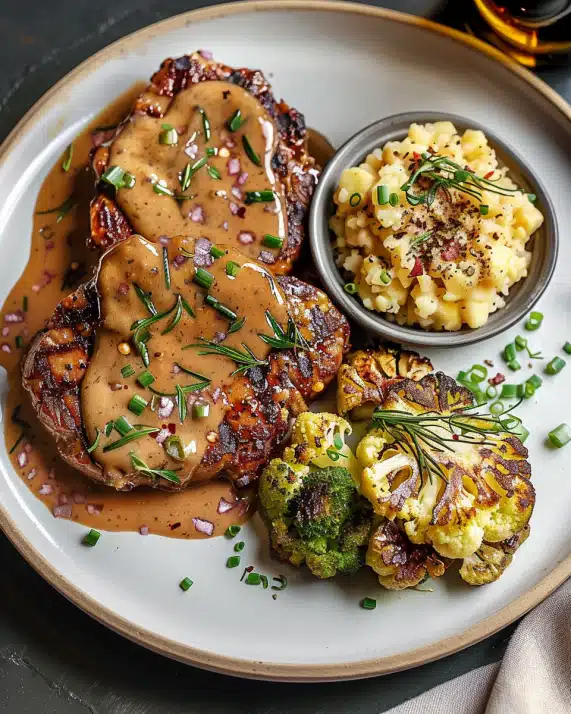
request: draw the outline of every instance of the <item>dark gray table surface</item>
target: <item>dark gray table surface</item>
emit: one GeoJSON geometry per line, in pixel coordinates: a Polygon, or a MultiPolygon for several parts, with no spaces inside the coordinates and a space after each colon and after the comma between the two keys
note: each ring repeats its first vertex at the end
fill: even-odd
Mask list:
{"type": "MultiPolygon", "coordinates": [[[[44,582],[0,533],[0,709],[8,713],[59,714],[200,714],[232,711],[256,714],[378,713],[466,671],[501,658],[514,627],[509,627],[487,640],[453,656],[416,669],[386,677],[346,683],[306,685],[252,682],[209,673],[173,662],[134,645],[92,620],[44,582]]],[[[23,2],[4,0],[0,5],[0,141],[27,110],[55,82],[92,53],[124,35],[163,18],[213,2],[190,0],[92,0],[88,3],[75,0],[30,0],[23,2]]],[[[468,0],[389,0],[370,3],[423,15],[461,27],[468,0]]],[[[542,71],[543,78],[571,101],[571,66],[542,71]]]]}

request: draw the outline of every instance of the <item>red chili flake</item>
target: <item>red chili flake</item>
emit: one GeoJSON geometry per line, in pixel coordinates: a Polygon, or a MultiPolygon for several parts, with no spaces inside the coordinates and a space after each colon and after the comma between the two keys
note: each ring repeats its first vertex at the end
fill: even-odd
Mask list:
{"type": "Polygon", "coordinates": [[[453,434],[453,435],[452,439],[458,441],[459,440],[459,436],[457,434],[453,434]]]}
{"type": "Polygon", "coordinates": [[[421,159],[421,155],[418,152],[414,151],[413,153],[413,157],[415,160],[419,160],[421,159]]]}
{"type": "Polygon", "coordinates": [[[173,524],[170,524],[169,526],[171,530],[174,530],[180,527],[181,526],[181,522],[177,522],[173,524]]]}
{"type": "Polygon", "coordinates": [[[423,266],[421,261],[419,257],[416,257],[414,266],[410,273],[408,277],[417,277],[423,274],[423,266]]]}
{"type": "Polygon", "coordinates": [[[168,425],[168,429],[171,434],[175,434],[176,432],[176,424],[172,423],[169,423],[168,425]]]}
{"type": "Polygon", "coordinates": [[[506,378],[505,375],[501,374],[502,373],[498,373],[492,378],[488,379],[489,384],[493,386],[496,386],[504,382],[506,378]]]}
{"type": "Polygon", "coordinates": [[[243,206],[239,208],[237,212],[238,217],[243,218],[245,218],[246,212],[246,207],[243,206]]]}
{"type": "Polygon", "coordinates": [[[252,572],[254,570],[254,566],[248,566],[247,568],[246,566],[246,571],[248,572],[252,572]]]}
{"type": "Polygon", "coordinates": [[[485,179],[489,179],[493,176],[494,172],[494,170],[492,170],[485,174],[483,178],[485,179]]]}
{"type": "Polygon", "coordinates": [[[125,283],[121,282],[118,286],[117,289],[117,293],[120,295],[127,295],[129,291],[129,285],[125,283]]]}

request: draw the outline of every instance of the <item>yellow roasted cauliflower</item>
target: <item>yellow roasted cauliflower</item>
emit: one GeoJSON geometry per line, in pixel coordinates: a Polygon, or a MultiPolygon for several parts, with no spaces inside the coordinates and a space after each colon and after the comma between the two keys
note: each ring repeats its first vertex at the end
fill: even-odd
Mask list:
{"type": "Polygon", "coordinates": [[[526,449],[515,436],[505,432],[498,420],[471,417],[464,410],[473,404],[472,394],[443,373],[426,375],[418,382],[403,379],[389,386],[382,407],[375,414],[376,427],[359,443],[356,453],[362,467],[361,490],[378,515],[400,523],[410,542],[417,545],[430,545],[443,558],[469,558],[486,543],[497,543],[514,537],[525,528],[531,515],[535,499],[526,449]],[[480,429],[485,429],[486,437],[481,436],[480,429]]]}

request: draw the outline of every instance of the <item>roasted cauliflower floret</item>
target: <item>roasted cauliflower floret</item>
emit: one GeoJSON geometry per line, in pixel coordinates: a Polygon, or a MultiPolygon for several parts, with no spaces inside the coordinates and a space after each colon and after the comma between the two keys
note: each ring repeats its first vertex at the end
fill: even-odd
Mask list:
{"type": "Polygon", "coordinates": [[[349,354],[338,372],[338,381],[337,404],[339,414],[343,415],[350,411],[352,420],[361,420],[370,419],[373,409],[383,401],[388,387],[394,380],[408,378],[416,381],[432,371],[432,365],[428,359],[421,357],[415,352],[389,347],[381,347],[376,350],[360,350],[349,354]]]}
{"type": "Polygon", "coordinates": [[[491,543],[508,540],[528,524],[535,500],[526,449],[515,436],[493,429],[487,429],[485,438],[474,431],[466,432],[468,425],[479,428],[491,424],[464,412],[472,403],[472,394],[441,373],[424,377],[419,383],[404,379],[391,385],[375,421],[377,427],[362,440],[357,449],[357,456],[363,468],[361,480],[362,492],[378,515],[400,522],[411,543],[430,545],[444,558],[468,558],[481,548],[483,542],[491,543]],[[464,434],[458,429],[451,431],[450,418],[456,419],[455,424],[464,426],[464,434]]]}
{"type": "Polygon", "coordinates": [[[477,551],[470,556],[465,558],[459,572],[461,577],[468,583],[472,585],[488,584],[497,580],[511,563],[515,552],[525,541],[529,535],[530,528],[528,524],[524,529],[507,540],[495,543],[484,542],[477,551]]]}
{"type": "Polygon", "coordinates": [[[359,481],[360,467],[351,450],[345,442],[345,437],[352,433],[352,428],[346,420],[336,415],[328,413],[320,413],[304,412],[297,417],[291,433],[291,445],[284,450],[284,460],[290,463],[307,464],[323,468],[330,466],[341,466],[349,471],[355,480],[359,481]]]}
{"type": "Polygon", "coordinates": [[[371,535],[366,557],[366,563],[378,574],[380,584],[387,589],[398,590],[416,586],[429,577],[438,577],[443,575],[449,562],[437,554],[431,546],[425,545],[415,545],[410,542],[397,523],[383,518],[382,521],[371,535]]]}
{"type": "Polygon", "coordinates": [[[365,553],[372,524],[372,515],[370,505],[359,493],[351,474],[344,468],[337,466],[321,468],[289,463],[275,458],[264,471],[260,479],[259,499],[261,512],[269,527],[271,549],[275,556],[296,566],[306,564],[313,574],[321,578],[331,577],[338,573],[353,572],[364,564],[365,553]]]}

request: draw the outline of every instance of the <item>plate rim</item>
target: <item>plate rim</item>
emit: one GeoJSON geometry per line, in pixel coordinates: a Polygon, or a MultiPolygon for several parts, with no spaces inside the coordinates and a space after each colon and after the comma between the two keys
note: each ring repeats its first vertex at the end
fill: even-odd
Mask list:
{"type": "MultiPolygon", "coordinates": [[[[0,527],[18,551],[35,570],[60,593],[94,619],[130,640],[153,651],[181,662],[224,674],[255,679],[289,682],[319,682],[349,680],[388,674],[422,665],[459,651],[490,636],[519,618],[542,601],[571,575],[571,553],[533,587],[497,612],[460,633],[396,655],[336,664],[291,664],[269,663],[226,656],[180,643],[140,627],[100,604],[61,574],[26,538],[4,506],[0,503],[0,527]]],[[[565,99],[543,81],[492,46],[470,35],[424,18],[389,9],[338,0],[242,0],[185,12],[149,25],[119,39],[89,57],[59,80],[35,102],[10,132],[0,147],[0,167],[4,164],[13,144],[20,140],[43,112],[65,88],[74,84],[96,65],[157,34],[163,34],[182,26],[235,14],[288,10],[336,12],[369,16],[420,28],[446,37],[477,51],[498,62],[542,95],[571,123],[571,107],[565,99]]]]}

